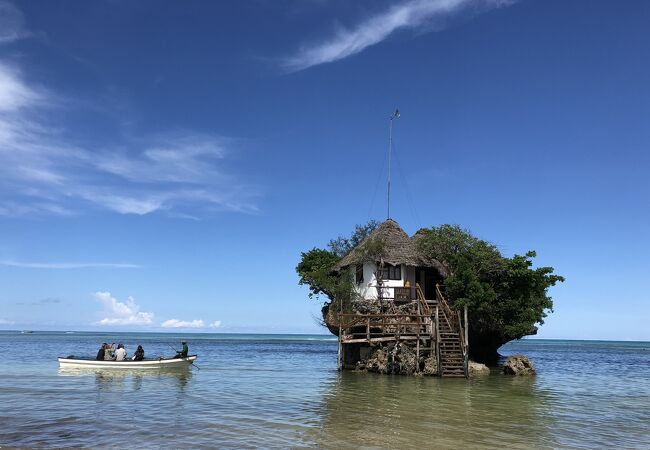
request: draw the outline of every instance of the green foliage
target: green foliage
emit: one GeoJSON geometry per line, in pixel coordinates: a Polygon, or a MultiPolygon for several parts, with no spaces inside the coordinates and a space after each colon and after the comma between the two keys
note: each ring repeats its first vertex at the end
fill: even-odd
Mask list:
{"type": "MultiPolygon", "coordinates": [[[[473,236],[470,232],[455,225],[443,225],[425,230],[419,234],[418,246],[423,253],[441,262],[446,268],[449,275],[445,280],[445,294],[457,308],[468,306],[469,316],[470,352],[475,360],[486,362],[495,362],[497,348],[507,342],[536,332],[536,324],[542,324],[547,314],[553,307],[552,299],[548,295],[548,289],[565,278],[555,274],[552,267],[533,268],[534,251],[508,258],[503,256],[495,245],[473,236]]],[[[348,270],[339,275],[333,269],[343,256],[358,245],[379,225],[373,221],[363,226],[357,226],[349,238],[341,237],[329,242],[328,249],[315,248],[301,254],[301,260],[296,269],[299,276],[299,284],[309,286],[309,298],[324,296],[328,299],[323,308],[324,319],[330,310],[348,312],[352,310],[353,276],[348,270]]],[[[366,260],[377,261],[384,250],[384,242],[370,239],[359,249],[366,260]]]]}
{"type": "Polygon", "coordinates": [[[313,248],[311,251],[301,253],[301,261],[295,269],[299,276],[299,284],[308,286],[310,291],[308,295],[312,298],[325,295],[335,307],[337,311],[342,311],[349,312],[351,307],[352,283],[351,274],[348,270],[343,273],[337,273],[333,271],[334,266],[341,258],[332,252],[324,249],[313,248]]]}
{"type": "MultiPolygon", "coordinates": [[[[348,270],[337,274],[333,269],[343,256],[362,242],[380,224],[373,220],[364,225],[357,225],[350,238],[341,236],[329,242],[328,246],[329,250],[317,248],[301,253],[301,259],[296,269],[299,276],[299,284],[309,286],[309,298],[318,298],[322,295],[326,296],[328,301],[324,306],[323,315],[325,317],[330,306],[335,311],[350,312],[353,287],[352,275],[348,270]]],[[[372,243],[367,246],[369,252],[379,251],[380,243],[372,243]]]]}
{"type": "Polygon", "coordinates": [[[548,288],[565,279],[553,273],[554,269],[550,267],[533,268],[533,258],[537,255],[531,251],[522,256],[517,254],[511,258],[504,257],[494,245],[475,237],[468,231],[452,225],[443,225],[426,230],[418,244],[423,252],[440,261],[448,268],[450,276],[445,280],[445,291],[448,298],[458,307],[468,306],[470,323],[470,349],[488,354],[507,342],[536,332],[536,323],[541,324],[553,306],[552,298],[548,296],[548,288]]]}
{"type": "Polygon", "coordinates": [[[342,236],[329,241],[328,246],[331,252],[340,257],[345,256],[350,251],[356,247],[380,225],[376,220],[372,220],[364,225],[356,225],[353,233],[349,238],[342,236]]]}
{"type": "Polygon", "coordinates": [[[332,271],[336,264],[341,258],[334,253],[323,249],[314,248],[306,252],[301,253],[301,260],[296,268],[299,278],[299,284],[309,286],[309,298],[323,294],[330,298],[334,298],[334,292],[337,290],[336,285],[338,279],[332,271]]]}

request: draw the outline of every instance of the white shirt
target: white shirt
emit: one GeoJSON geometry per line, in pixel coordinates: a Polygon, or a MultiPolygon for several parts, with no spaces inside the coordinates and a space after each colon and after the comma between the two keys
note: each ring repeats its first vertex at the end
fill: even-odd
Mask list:
{"type": "Polygon", "coordinates": [[[118,348],[115,352],[115,360],[118,361],[122,361],[125,359],[126,355],[126,350],[123,348],[118,348]]]}

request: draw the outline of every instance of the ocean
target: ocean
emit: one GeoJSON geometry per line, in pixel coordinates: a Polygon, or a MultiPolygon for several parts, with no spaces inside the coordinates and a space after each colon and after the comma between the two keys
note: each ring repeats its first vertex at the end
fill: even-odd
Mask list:
{"type": "Polygon", "coordinates": [[[519,379],[498,374],[470,380],[378,375],[336,371],[337,343],[333,336],[287,335],[262,335],[51,332],[26,333],[2,331],[0,337],[0,446],[50,448],[70,447],[113,448],[326,448],[347,449],[370,448],[650,448],[650,342],[569,341],[528,339],[510,343],[500,349],[503,355],[522,353],[532,358],[539,375],[519,379]],[[148,356],[171,355],[182,337],[188,340],[191,353],[198,353],[197,368],[174,372],[61,371],[56,356],[94,356],[102,342],[123,342],[130,355],[140,343],[148,356]]]}

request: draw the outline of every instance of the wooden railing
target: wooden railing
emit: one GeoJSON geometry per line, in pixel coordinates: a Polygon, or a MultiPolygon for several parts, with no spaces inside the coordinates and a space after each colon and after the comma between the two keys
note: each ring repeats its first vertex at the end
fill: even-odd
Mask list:
{"type": "Polygon", "coordinates": [[[468,313],[467,306],[464,307],[462,317],[460,310],[452,310],[446,299],[442,293],[438,284],[436,284],[436,298],[444,314],[443,315],[452,329],[457,328],[459,332],[459,336],[464,360],[464,366],[465,376],[468,377],[468,313]]]}
{"type": "Polygon", "coordinates": [[[455,328],[455,319],[454,321],[455,316],[452,310],[447,301],[442,293],[438,284],[436,284],[436,299],[443,313],[442,315],[452,329],[455,328]]]}
{"type": "Polygon", "coordinates": [[[380,338],[393,339],[386,336],[389,333],[395,336],[413,336],[417,338],[420,336],[431,336],[434,332],[430,318],[417,314],[340,314],[341,339],[349,341],[351,339],[379,340],[380,338]]]}
{"type": "Polygon", "coordinates": [[[441,358],[440,351],[440,341],[441,339],[439,325],[439,314],[440,308],[437,303],[435,310],[435,320],[436,342],[435,348],[436,356],[436,364],[439,376],[441,376],[442,372],[441,358]]]}
{"type": "Polygon", "coordinates": [[[416,296],[418,301],[421,308],[422,313],[428,316],[432,315],[431,314],[431,311],[425,297],[423,292],[419,284],[416,284],[415,291],[416,289],[416,296]]]}

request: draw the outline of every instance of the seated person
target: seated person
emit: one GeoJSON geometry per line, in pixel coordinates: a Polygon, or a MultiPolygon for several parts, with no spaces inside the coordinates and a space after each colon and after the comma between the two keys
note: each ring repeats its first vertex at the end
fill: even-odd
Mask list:
{"type": "Polygon", "coordinates": [[[104,351],[104,360],[113,360],[113,352],[114,344],[110,345],[109,344],[105,344],[104,351]]]}
{"type": "Polygon", "coordinates": [[[96,356],[96,360],[104,360],[105,358],[105,349],[107,344],[105,343],[103,343],[98,352],[96,356]]]}
{"type": "Polygon", "coordinates": [[[184,339],[182,342],[181,340],[182,346],[182,350],[177,352],[175,356],[175,358],[186,358],[188,355],[188,348],[187,343],[184,339]]]}
{"type": "Polygon", "coordinates": [[[124,345],[120,343],[118,346],[117,350],[115,351],[115,355],[114,357],[115,361],[124,361],[125,358],[127,353],[124,347],[124,345]]]}
{"type": "Polygon", "coordinates": [[[132,360],[137,361],[142,361],[144,358],[144,351],[142,346],[140,345],[139,344],[132,358],[132,360]]]}

